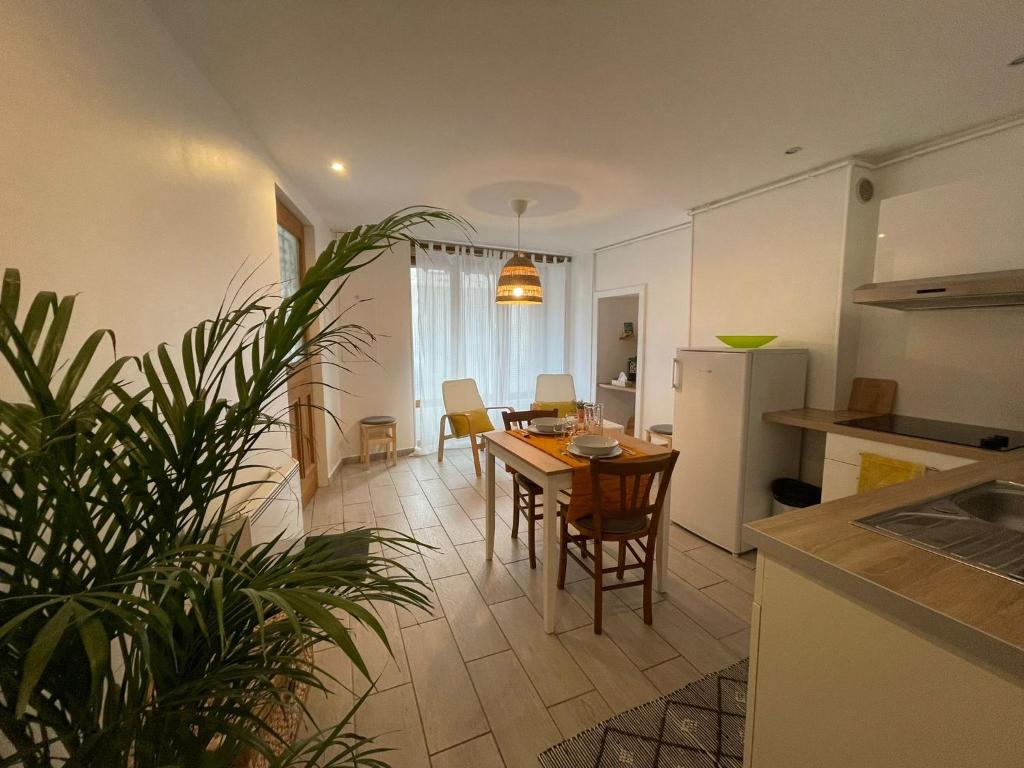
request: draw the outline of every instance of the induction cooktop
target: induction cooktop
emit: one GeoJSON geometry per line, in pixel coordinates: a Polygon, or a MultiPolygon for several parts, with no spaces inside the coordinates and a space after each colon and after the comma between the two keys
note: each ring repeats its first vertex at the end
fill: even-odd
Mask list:
{"type": "Polygon", "coordinates": [[[836,422],[839,424],[871,430],[998,451],[1008,451],[1024,447],[1024,432],[981,426],[933,420],[893,414],[887,414],[836,422]]]}

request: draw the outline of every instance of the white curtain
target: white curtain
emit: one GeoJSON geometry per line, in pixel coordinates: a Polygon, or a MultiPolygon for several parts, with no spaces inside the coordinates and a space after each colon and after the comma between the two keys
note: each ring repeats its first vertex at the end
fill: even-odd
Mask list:
{"type": "MultiPolygon", "coordinates": [[[[451,252],[418,248],[412,274],[413,339],[415,395],[421,404],[417,411],[416,436],[418,446],[426,452],[436,447],[440,417],[444,412],[440,383],[449,379],[475,378],[486,406],[504,405],[525,410],[533,400],[536,378],[538,374],[565,371],[565,336],[569,263],[536,263],[544,292],[543,304],[536,306],[504,306],[495,304],[494,295],[502,263],[513,255],[510,251],[486,250],[483,256],[474,255],[468,247],[451,252]]],[[[501,427],[500,414],[491,412],[496,427],[501,427]]]]}

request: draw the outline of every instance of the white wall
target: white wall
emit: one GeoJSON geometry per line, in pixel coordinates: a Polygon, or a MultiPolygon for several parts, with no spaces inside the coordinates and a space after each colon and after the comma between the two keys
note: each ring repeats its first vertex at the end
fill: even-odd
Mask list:
{"type": "Polygon", "coordinates": [[[673,414],[672,363],[676,348],[686,346],[690,331],[689,308],[691,257],[691,230],[687,227],[624,245],[599,251],[595,256],[594,287],[597,291],[640,285],[646,285],[646,313],[643,385],[641,408],[641,429],[657,423],[671,423],[673,414]]]}
{"type": "Polygon", "coordinates": [[[414,448],[414,412],[411,307],[410,258],[408,245],[402,244],[352,275],[345,289],[344,321],[362,325],[378,336],[370,352],[374,360],[343,358],[341,362],[348,370],[343,376],[344,392],[341,397],[341,419],[344,432],[339,454],[346,457],[359,455],[359,419],[373,415],[390,415],[398,419],[398,447],[400,451],[414,448]]]}
{"type": "MultiPolygon", "coordinates": [[[[233,273],[242,263],[260,264],[254,279],[257,285],[278,280],[275,183],[281,186],[312,226],[313,242],[321,248],[329,238],[329,228],[276,171],[261,147],[143,3],[102,1],[86,3],[7,2],[0,4],[0,48],[3,52],[3,75],[0,79],[0,221],[1,266],[20,268],[27,292],[50,288],[60,293],[78,293],[75,339],[97,326],[115,329],[120,353],[139,354],[165,340],[175,344],[187,327],[215,312],[233,273]]],[[[329,441],[326,465],[337,459],[337,438],[329,441]]]]}
{"type": "MultiPolygon", "coordinates": [[[[903,312],[865,307],[856,367],[861,375],[893,378],[899,382],[896,410],[903,414],[1024,430],[1024,307],[903,312]]],[[[954,220],[962,223],[964,231],[974,231],[979,220],[987,220],[994,212],[1024,220],[1024,141],[1024,126],[1020,126],[878,169],[876,174],[884,218],[888,203],[899,208],[919,206],[955,191],[963,200],[954,220]],[[1003,197],[979,208],[971,201],[984,200],[986,189],[1003,197]],[[1008,206],[1004,191],[1017,189],[1016,196],[1008,206]]],[[[1013,267],[1024,268],[1024,242],[1016,242],[1016,258],[1003,242],[988,240],[984,232],[975,232],[973,248],[969,242],[951,252],[936,252],[933,274],[992,270],[1013,267]]],[[[897,265],[889,252],[876,267],[876,278],[921,276],[930,267],[908,251],[897,265]]],[[[883,241],[883,254],[890,247],[883,241]]]]}
{"type": "Polygon", "coordinates": [[[716,334],[774,334],[780,337],[774,344],[810,349],[807,406],[832,409],[836,403],[837,372],[836,361],[837,315],[845,237],[845,222],[849,169],[839,168],[818,176],[696,214],[693,223],[693,283],[691,340],[694,346],[719,345],[716,334]]]}
{"type": "Polygon", "coordinates": [[[574,255],[569,275],[569,323],[567,358],[568,371],[573,375],[575,389],[578,399],[590,399],[593,390],[592,349],[592,310],[594,271],[595,259],[593,254],[574,255]]]}

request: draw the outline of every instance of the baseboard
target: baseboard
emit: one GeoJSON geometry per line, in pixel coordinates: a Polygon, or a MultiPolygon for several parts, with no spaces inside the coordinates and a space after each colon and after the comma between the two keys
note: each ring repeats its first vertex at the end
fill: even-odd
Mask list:
{"type": "MultiPolygon", "coordinates": [[[[342,465],[347,464],[355,464],[360,462],[361,458],[359,454],[342,457],[335,471],[342,465]]],[[[397,456],[406,456],[412,454],[415,449],[413,448],[404,448],[397,451],[397,456]]],[[[383,453],[379,453],[375,454],[371,454],[371,463],[378,460],[383,461],[383,453]]]]}

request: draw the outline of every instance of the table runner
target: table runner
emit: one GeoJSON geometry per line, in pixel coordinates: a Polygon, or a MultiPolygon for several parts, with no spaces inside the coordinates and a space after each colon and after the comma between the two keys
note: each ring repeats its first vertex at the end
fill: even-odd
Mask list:
{"type": "MultiPolygon", "coordinates": [[[[566,439],[559,436],[538,435],[524,430],[510,430],[509,434],[565,463],[573,469],[572,478],[572,490],[567,516],[568,520],[572,521],[591,515],[593,506],[593,491],[590,466],[590,460],[572,455],[566,449],[566,439]]],[[[602,478],[602,498],[606,517],[615,517],[615,510],[619,501],[619,486],[618,479],[614,477],[602,478]]],[[[624,462],[647,458],[649,454],[623,445],[623,454],[609,461],[624,462]]],[[[627,479],[627,494],[632,492],[633,479],[627,479]]],[[[557,500],[545,500],[545,505],[553,509],[557,500]]]]}

